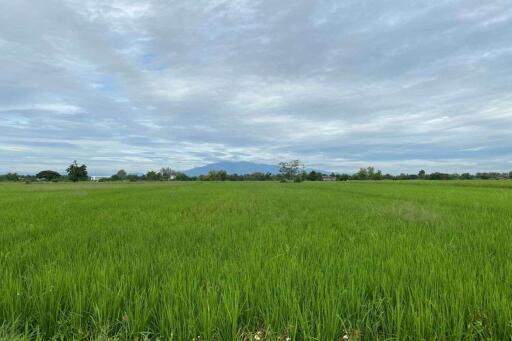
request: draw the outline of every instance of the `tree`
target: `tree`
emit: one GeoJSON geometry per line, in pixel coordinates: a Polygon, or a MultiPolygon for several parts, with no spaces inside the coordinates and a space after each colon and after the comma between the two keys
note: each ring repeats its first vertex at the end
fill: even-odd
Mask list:
{"type": "Polygon", "coordinates": [[[226,171],[224,170],[220,170],[216,171],[214,170],[210,170],[206,176],[200,176],[200,180],[205,181],[226,181],[228,176],[226,171]]]}
{"type": "Polygon", "coordinates": [[[287,180],[293,180],[298,179],[301,171],[302,166],[301,165],[299,160],[292,160],[294,161],[286,162],[281,162],[279,163],[280,169],[279,171],[283,177],[287,180]]]}
{"type": "Polygon", "coordinates": [[[120,180],[125,180],[127,177],[127,172],[123,169],[119,170],[116,174],[116,177],[120,180]]]}
{"type": "Polygon", "coordinates": [[[162,180],[171,180],[176,177],[176,172],[174,171],[169,167],[163,167],[165,168],[161,168],[160,173],[159,171],[162,180]]]}
{"type": "Polygon", "coordinates": [[[368,179],[368,170],[365,168],[360,168],[356,175],[356,178],[359,180],[364,180],[368,179]]]}
{"type": "Polygon", "coordinates": [[[374,167],[370,166],[366,168],[360,168],[358,172],[352,177],[359,180],[382,180],[383,176],[381,171],[379,170],[376,171],[374,167]]]}
{"type": "Polygon", "coordinates": [[[351,176],[348,174],[344,173],[342,174],[336,175],[336,180],[339,181],[346,181],[350,180],[351,176]]]}
{"type": "Polygon", "coordinates": [[[60,178],[61,176],[58,172],[50,170],[45,170],[36,174],[36,178],[39,179],[43,179],[49,181],[51,181],[60,178]]]}
{"type": "Polygon", "coordinates": [[[20,179],[19,175],[16,173],[8,173],[5,175],[5,179],[8,181],[19,181],[20,179]]]}
{"type": "Polygon", "coordinates": [[[175,176],[175,180],[178,181],[189,181],[194,180],[194,179],[188,176],[184,173],[180,172],[176,172],[175,176]]]}
{"type": "Polygon", "coordinates": [[[375,168],[373,166],[369,166],[368,168],[367,166],[367,175],[369,179],[374,179],[375,177],[375,168]]]}
{"type": "Polygon", "coordinates": [[[467,173],[463,173],[460,175],[460,179],[464,180],[468,180],[472,179],[472,175],[466,172],[467,173]]]}
{"type": "Polygon", "coordinates": [[[374,180],[381,180],[382,178],[382,172],[379,170],[376,171],[374,167],[373,166],[369,166],[368,168],[367,166],[367,175],[369,179],[374,180]]]}
{"type": "Polygon", "coordinates": [[[111,176],[110,180],[115,181],[126,180],[128,179],[129,181],[129,177],[127,173],[124,169],[120,169],[122,170],[117,171],[117,173],[111,176]]]}
{"type": "MultiPolygon", "coordinates": [[[[127,180],[131,182],[140,181],[141,181],[145,179],[145,175],[142,175],[140,176],[136,174],[128,174],[127,176],[127,180]]],[[[115,174],[113,177],[116,176],[115,174]]]]}
{"type": "Polygon", "coordinates": [[[425,169],[424,171],[423,169],[419,171],[418,176],[420,179],[424,179],[426,175],[425,169]]]}
{"type": "Polygon", "coordinates": [[[79,167],[77,162],[76,160],[66,169],[68,176],[68,177],[71,181],[76,182],[82,180],[87,180],[88,178],[87,167],[84,163],[80,166],[79,167]]]}
{"type": "Polygon", "coordinates": [[[145,179],[149,181],[156,181],[160,180],[160,174],[154,171],[148,171],[145,176],[145,179]]]}
{"type": "Polygon", "coordinates": [[[322,173],[318,172],[315,172],[314,170],[307,174],[305,178],[309,181],[321,181],[323,180],[323,176],[322,173]]]}
{"type": "Polygon", "coordinates": [[[436,172],[429,174],[429,179],[432,180],[448,180],[450,179],[450,175],[445,173],[436,172]]]}

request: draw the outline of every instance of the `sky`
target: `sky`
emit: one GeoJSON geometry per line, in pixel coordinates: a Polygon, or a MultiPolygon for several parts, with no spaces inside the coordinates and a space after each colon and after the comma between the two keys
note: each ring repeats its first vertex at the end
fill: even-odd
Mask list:
{"type": "Polygon", "coordinates": [[[464,172],[512,170],[512,8],[510,0],[439,0],[433,1],[389,0],[306,0],[158,0],[140,1],[118,0],[0,0],[0,172],[33,173],[47,168],[62,172],[73,159],[86,164],[91,174],[108,175],[121,168],[134,173],[167,166],[180,170],[220,161],[249,161],[273,164],[283,160],[300,159],[310,168],[349,173],[369,164],[390,173],[428,171],[464,172]]]}

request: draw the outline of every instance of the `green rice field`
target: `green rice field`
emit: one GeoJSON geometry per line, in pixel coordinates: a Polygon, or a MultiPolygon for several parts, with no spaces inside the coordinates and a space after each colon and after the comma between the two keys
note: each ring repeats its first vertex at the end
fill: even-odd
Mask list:
{"type": "Polygon", "coordinates": [[[512,181],[449,181],[367,182],[349,181],[292,183],[255,182],[82,183],[0,184],[0,339],[112,340],[363,340],[416,339],[470,340],[477,339],[512,340],[512,181]]]}

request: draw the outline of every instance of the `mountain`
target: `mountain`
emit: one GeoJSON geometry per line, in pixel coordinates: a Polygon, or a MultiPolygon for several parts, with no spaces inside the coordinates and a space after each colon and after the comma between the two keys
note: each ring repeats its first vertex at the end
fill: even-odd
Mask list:
{"type": "Polygon", "coordinates": [[[265,173],[269,172],[270,173],[275,174],[279,173],[279,166],[275,165],[261,164],[243,161],[236,162],[226,161],[222,162],[214,163],[203,166],[190,169],[184,172],[187,176],[193,176],[206,175],[211,170],[225,170],[229,174],[249,174],[257,172],[265,173]]]}

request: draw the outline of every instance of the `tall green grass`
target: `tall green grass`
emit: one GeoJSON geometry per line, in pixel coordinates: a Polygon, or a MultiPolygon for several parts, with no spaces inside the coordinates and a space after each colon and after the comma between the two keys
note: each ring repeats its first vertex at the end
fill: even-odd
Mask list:
{"type": "Polygon", "coordinates": [[[288,339],[335,340],[346,335],[352,339],[512,339],[512,184],[508,182],[476,182],[365,182],[288,184],[272,183],[42,184],[0,184],[0,339],[131,339],[218,340],[251,339],[284,340],[288,339]]]}

